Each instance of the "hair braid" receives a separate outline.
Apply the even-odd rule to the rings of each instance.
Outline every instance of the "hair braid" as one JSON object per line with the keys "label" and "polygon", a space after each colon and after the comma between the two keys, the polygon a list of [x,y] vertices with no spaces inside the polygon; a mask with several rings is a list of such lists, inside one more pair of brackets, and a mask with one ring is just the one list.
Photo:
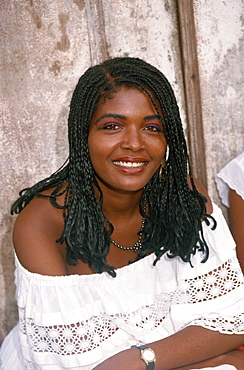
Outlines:
{"label": "hair braid", "polygon": [[[100,65],[89,68],[80,78],[72,96],[68,121],[69,153],[69,163],[54,174],[26,190],[12,206],[12,212],[19,212],[36,196],[46,189],[55,186],[56,188],[50,197],[53,204],[58,207],[56,199],[59,195],[57,191],[64,182],[68,184],[64,190],[68,193],[64,206],[64,230],[58,242],[67,242],[67,259],[72,263],[77,263],[80,257],[99,272],[106,271],[113,276],[116,275],[114,269],[106,263],[106,259],[110,246],[110,236],[114,228],[105,217],[102,208],[102,194],[97,184],[89,157],[88,144],[89,129],[92,116],[98,106],[122,87],[131,87],[139,89],[146,93],[157,111],[159,105],[163,114],[161,118],[169,151],[169,156],[167,160],[168,177],[164,183],[159,182],[157,171],[145,188],[145,193],[148,203],[148,214],[143,214],[142,200],[140,206],[140,212],[145,217],[144,240],[143,247],[136,259],[140,259],[150,252],[154,252],[156,256],[155,264],[165,252],[171,258],[178,256],[185,262],[190,262],[197,249],[204,253],[206,261],[208,254],[208,247],[202,234],[202,227],[201,218],[208,222],[205,210],[205,198],[197,192],[191,174],[191,170],[178,106],[171,86],[165,76],[154,67],[138,58],[116,58],[105,61]],[[188,187],[187,178],[188,169],[192,185],[192,190]],[[95,185],[100,193],[100,200],[96,198],[94,189]]]}

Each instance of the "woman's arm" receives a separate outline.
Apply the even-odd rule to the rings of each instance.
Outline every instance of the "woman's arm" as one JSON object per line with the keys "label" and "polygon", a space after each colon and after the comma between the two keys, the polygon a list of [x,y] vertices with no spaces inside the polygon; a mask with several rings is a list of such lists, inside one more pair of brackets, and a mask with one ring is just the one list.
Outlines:
{"label": "woman's arm", "polygon": [[230,188],[229,193],[229,203],[230,207],[229,211],[230,221],[230,227],[235,241],[237,246],[237,255],[241,265],[243,273],[244,273],[244,201],[242,197],[236,193],[236,191]]}
{"label": "woman's arm", "polygon": [[[156,359],[155,370],[165,370],[174,369],[185,370],[193,368],[200,368],[208,366],[215,366],[228,363],[234,365],[238,370],[244,368],[244,357],[242,351],[232,351],[243,343],[244,339],[244,335],[228,335],[206,329],[202,327],[194,326],[190,326],[166,338],[153,343],[146,344],[149,348],[153,349],[156,355]],[[140,350],[137,348],[132,348],[121,352],[113,356],[97,366],[94,370],[123,370],[127,369],[134,370],[146,370],[146,365],[140,358]]]}
{"label": "woman's arm", "polygon": [[230,365],[234,366],[237,370],[243,370],[244,368],[244,351],[237,350],[233,350],[224,354],[205,361],[202,361],[198,363],[193,365],[189,365],[178,368],[176,369],[179,370],[192,370],[194,366],[194,370],[196,369],[200,369],[208,367],[217,367],[221,365]]}
{"label": "woman's arm", "polygon": [[16,254],[21,264],[28,270],[34,273],[38,273],[43,275],[58,276],[67,274],[65,259],[65,246],[58,243],[55,241],[62,235],[64,224],[62,210],[55,208],[50,202],[50,198],[36,197],[24,208],[18,216],[14,226],[13,235],[13,242]]}

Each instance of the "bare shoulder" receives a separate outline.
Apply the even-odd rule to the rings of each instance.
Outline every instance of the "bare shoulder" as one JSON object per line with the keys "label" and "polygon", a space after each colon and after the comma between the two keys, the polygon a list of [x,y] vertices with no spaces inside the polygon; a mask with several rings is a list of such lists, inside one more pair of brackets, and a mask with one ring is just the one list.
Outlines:
{"label": "bare shoulder", "polygon": [[[55,207],[50,203],[50,198],[46,197],[36,197],[24,208],[18,216],[15,223],[13,233],[13,240],[15,251],[20,262],[27,270],[44,275],[66,275],[65,250],[65,246],[58,243],[56,241],[62,234],[64,226],[62,210]],[[50,191],[46,191],[46,196]]]}
{"label": "bare shoulder", "polygon": [[[204,195],[207,200],[206,207],[206,211],[208,214],[212,214],[213,210],[213,207],[212,202],[205,188],[201,182],[195,178],[193,179],[197,190],[200,194]],[[191,187],[190,178],[188,175],[187,179],[190,189]]]}

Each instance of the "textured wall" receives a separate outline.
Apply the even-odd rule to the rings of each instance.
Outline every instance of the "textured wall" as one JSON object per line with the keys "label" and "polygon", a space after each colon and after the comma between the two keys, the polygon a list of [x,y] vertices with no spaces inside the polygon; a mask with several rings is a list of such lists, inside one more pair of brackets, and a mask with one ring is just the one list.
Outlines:
{"label": "textured wall", "polygon": [[243,96],[244,90],[244,60],[243,56],[244,46],[244,25],[243,21],[244,9],[244,4],[243,0],[222,1],[206,0],[196,0],[194,5],[198,51],[202,104],[203,122],[205,138],[208,185],[209,194],[219,205],[220,203],[214,180],[216,173],[227,163],[239,154],[244,150],[244,126],[243,122],[244,112]]}
{"label": "textured wall", "polygon": [[[1,157],[2,189],[1,196],[1,239],[0,272],[0,337],[4,336],[7,331],[11,328],[16,320],[16,308],[14,300],[13,269],[13,261],[11,239],[11,232],[13,224],[13,219],[9,214],[10,205],[17,196],[19,190],[46,176],[56,169],[63,161],[67,155],[66,130],[65,124],[71,92],[79,74],[90,62],[86,20],[83,7],[81,2],[63,1],[9,1],[5,0],[0,2],[1,44],[1,111],[2,134],[0,151]],[[78,29],[72,25],[78,25]]]}
{"label": "textured wall", "polygon": [[[19,190],[47,176],[61,165],[67,156],[66,123],[70,98],[74,87],[80,75],[88,67],[107,57],[122,56],[138,56],[150,62],[161,69],[173,84],[180,106],[184,122],[186,126],[177,19],[176,0],[51,0],[0,0],[0,33],[1,129],[0,145],[2,190],[0,196],[1,211],[0,218],[1,229],[0,234],[0,341],[17,320],[16,307],[14,299],[13,251],[11,241],[11,234],[14,218],[9,215],[9,209]],[[228,161],[243,150],[243,99],[241,87],[243,83],[243,59],[241,55],[243,48],[243,30],[240,16],[243,12],[243,1],[194,0],[200,75],[205,142],[208,171],[209,193],[218,201],[217,195],[213,179],[217,171]]]}
{"label": "textured wall", "polygon": [[0,17],[1,31],[0,42],[1,68],[0,72],[1,88],[1,144],[0,149],[2,190],[0,196],[1,210],[0,221],[1,225],[0,236],[1,243],[0,258],[0,341],[17,320],[16,307],[14,299],[13,251],[11,241],[11,234],[14,218],[9,215],[10,204],[16,199],[19,190],[32,184],[53,172],[63,163],[67,156],[66,122],[71,94],[79,77],[88,66],[108,57],[129,55],[141,57],[163,70],[174,86],[184,118],[184,104],[178,34],[176,6],[174,0],[132,0],[128,1],[76,0],[0,0]]}

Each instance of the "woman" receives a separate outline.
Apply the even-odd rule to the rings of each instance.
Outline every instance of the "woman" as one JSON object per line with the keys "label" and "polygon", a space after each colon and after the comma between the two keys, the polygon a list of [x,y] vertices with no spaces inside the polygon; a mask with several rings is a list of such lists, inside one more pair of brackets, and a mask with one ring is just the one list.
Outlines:
{"label": "woman", "polygon": [[216,176],[216,180],[217,186],[221,200],[224,205],[229,208],[229,212],[230,228],[237,247],[237,255],[242,268],[244,274],[244,151],[242,153],[225,165],[221,170]]}
{"label": "woman", "polygon": [[32,369],[170,369],[174,368],[189,369],[230,364],[227,368],[241,368],[244,360],[241,351],[235,350],[244,340],[243,315],[243,277],[236,259],[234,244],[220,211],[210,200],[202,186],[192,178],[178,107],[171,87],[162,73],[152,66],[137,58],[115,58],[87,70],[78,83],[71,101],[69,120],[69,163],[49,177],[23,192],[12,208],[12,212],[21,212],[16,221],[13,236],[16,258],[16,293],[20,317],[19,324],[5,340],[2,350],[3,368]]}

